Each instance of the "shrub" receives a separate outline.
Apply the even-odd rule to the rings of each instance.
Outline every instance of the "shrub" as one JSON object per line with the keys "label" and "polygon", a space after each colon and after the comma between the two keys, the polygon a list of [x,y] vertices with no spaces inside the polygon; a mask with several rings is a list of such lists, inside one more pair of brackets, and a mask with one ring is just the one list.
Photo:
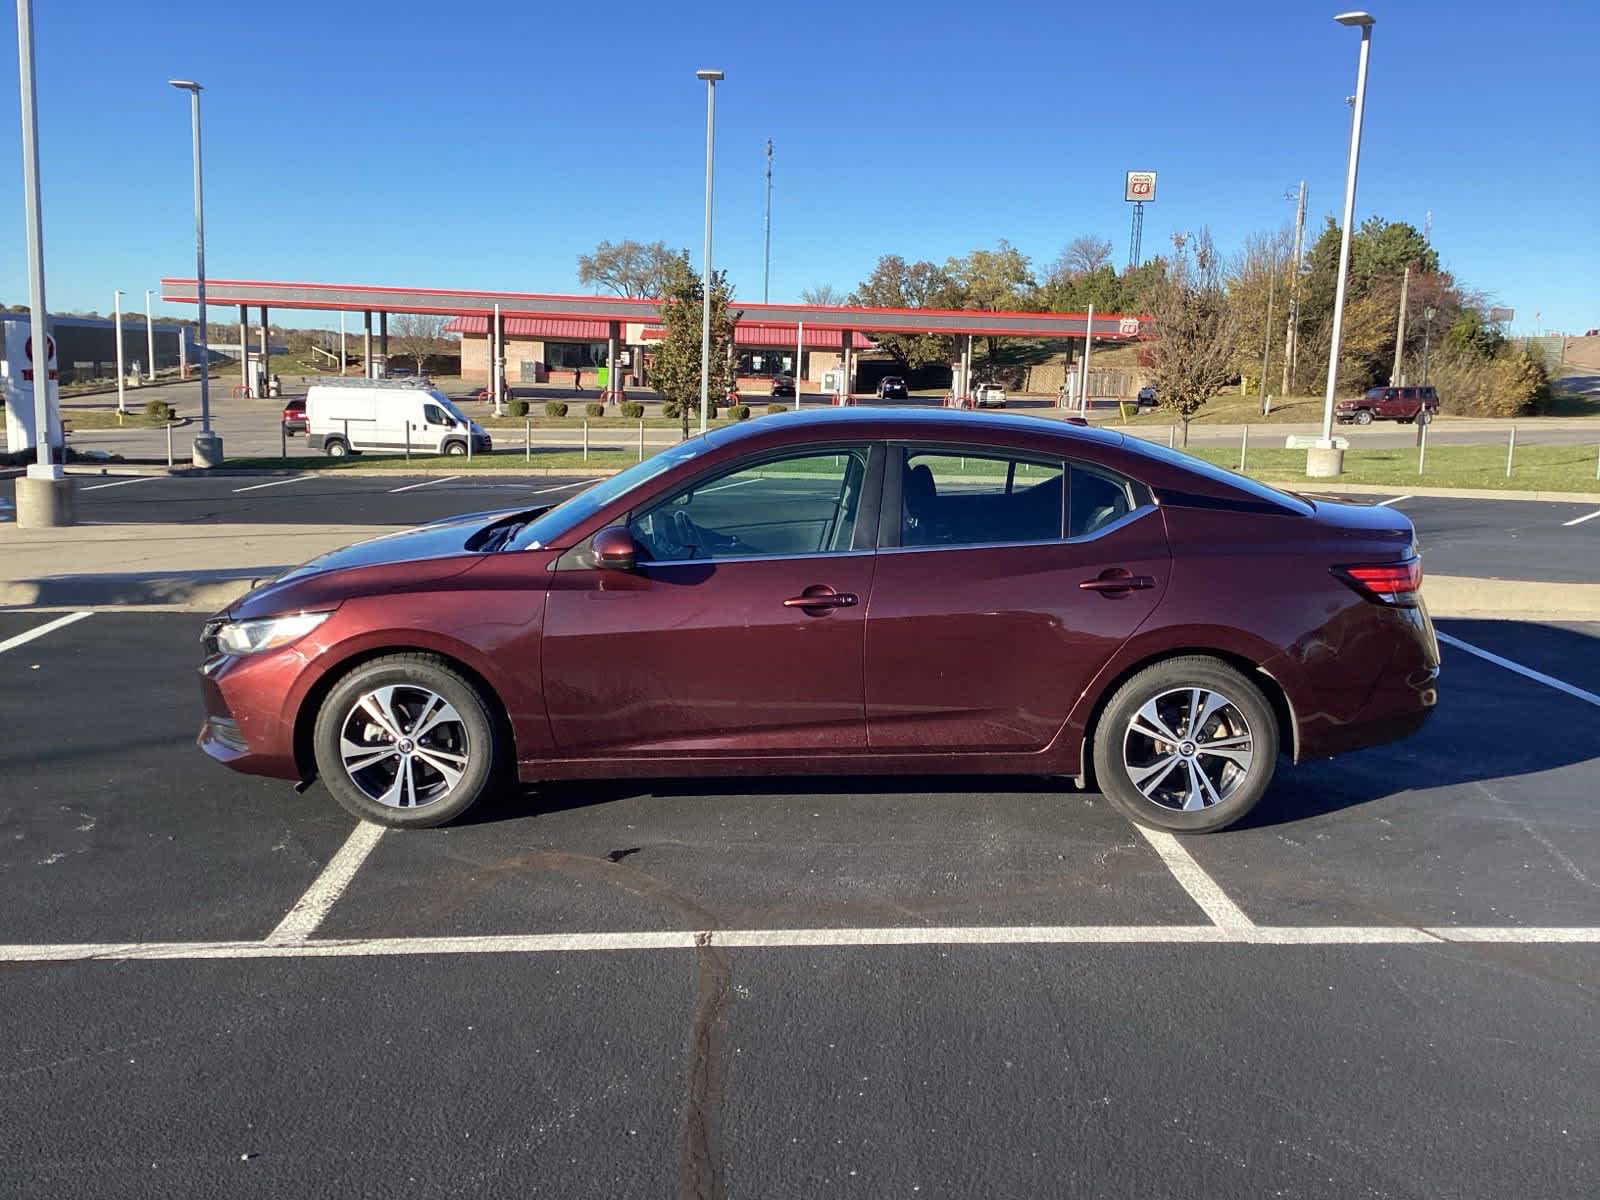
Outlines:
{"label": "shrub", "polygon": [[789,406],[778,403],[769,403],[766,409],[768,414],[776,414],[785,412],[790,410]]}
{"label": "shrub", "polygon": [[1430,372],[1430,382],[1438,391],[1442,412],[1472,416],[1509,417],[1532,413],[1548,393],[1548,378],[1541,361],[1520,349],[1506,351],[1491,359],[1484,359],[1471,350],[1447,346],[1436,354]]}
{"label": "shrub", "polygon": [[158,399],[151,399],[145,403],[144,410],[146,416],[152,420],[171,421],[175,415],[172,407],[168,402]]}
{"label": "shrub", "polygon": [[639,402],[626,402],[621,405],[621,412],[624,417],[637,420],[643,417],[645,409],[643,404]]}
{"label": "shrub", "polygon": [[749,419],[751,415],[751,409],[749,405],[740,404],[732,407],[727,411],[732,420],[741,421]]}
{"label": "shrub", "polygon": [[603,417],[605,414],[605,407],[604,403],[593,402],[585,404],[585,412],[588,417]]}
{"label": "shrub", "polygon": [[563,418],[567,416],[569,407],[565,402],[552,400],[546,402],[544,407],[545,415],[550,418]]}
{"label": "shrub", "polygon": [[529,401],[522,399],[513,399],[509,401],[508,409],[509,413],[512,417],[526,417],[530,409]]}

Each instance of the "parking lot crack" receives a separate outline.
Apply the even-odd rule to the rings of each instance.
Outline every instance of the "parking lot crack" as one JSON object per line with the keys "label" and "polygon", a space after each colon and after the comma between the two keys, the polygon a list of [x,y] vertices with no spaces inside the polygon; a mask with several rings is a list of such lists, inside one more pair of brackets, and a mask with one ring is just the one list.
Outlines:
{"label": "parking lot crack", "polygon": [[680,1146],[678,1192],[679,1200],[719,1200],[724,1195],[720,1153],[720,1120],[723,1096],[722,1065],[722,1038],[727,1008],[732,1002],[731,963],[725,951],[713,944],[713,933],[707,930],[695,933],[697,986],[687,1049],[684,1121]]}

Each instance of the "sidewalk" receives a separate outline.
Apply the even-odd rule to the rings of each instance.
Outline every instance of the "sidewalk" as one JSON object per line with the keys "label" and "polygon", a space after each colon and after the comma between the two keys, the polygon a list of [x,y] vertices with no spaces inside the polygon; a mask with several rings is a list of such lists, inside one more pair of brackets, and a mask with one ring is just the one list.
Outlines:
{"label": "sidewalk", "polygon": [[26,531],[11,525],[0,525],[0,607],[142,607],[209,612],[225,606],[255,585],[313,557],[389,530],[359,525],[210,524],[206,525],[109,524]]}

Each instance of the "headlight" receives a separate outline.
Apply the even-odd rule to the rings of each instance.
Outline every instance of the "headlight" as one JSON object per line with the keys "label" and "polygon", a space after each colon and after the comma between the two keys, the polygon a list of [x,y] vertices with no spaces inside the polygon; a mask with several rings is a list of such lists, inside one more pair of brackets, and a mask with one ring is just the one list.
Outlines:
{"label": "headlight", "polygon": [[220,622],[210,634],[219,653],[232,655],[248,655],[284,646],[307,634],[328,618],[330,612],[312,612],[256,620]]}

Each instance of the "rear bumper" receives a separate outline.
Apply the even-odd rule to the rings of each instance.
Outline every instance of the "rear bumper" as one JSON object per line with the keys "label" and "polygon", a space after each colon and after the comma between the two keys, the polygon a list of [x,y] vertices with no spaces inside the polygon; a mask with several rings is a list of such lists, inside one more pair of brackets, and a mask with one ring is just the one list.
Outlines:
{"label": "rear bumper", "polygon": [[[1393,742],[1415,734],[1426,722],[1438,704],[1440,672],[1437,644],[1426,608],[1421,604],[1414,608],[1386,608],[1371,615],[1379,617],[1391,636],[1393,649],[1360,700],[1347,708],[1334,704],[1324,704],[1314,718],[1301,720],[1298,759],[1315,759]],[[1338,694],[1330,682],[1324,684],[1327,697]],[[1359,656],[1352,652],[1348,657],[1352,662]]]}

